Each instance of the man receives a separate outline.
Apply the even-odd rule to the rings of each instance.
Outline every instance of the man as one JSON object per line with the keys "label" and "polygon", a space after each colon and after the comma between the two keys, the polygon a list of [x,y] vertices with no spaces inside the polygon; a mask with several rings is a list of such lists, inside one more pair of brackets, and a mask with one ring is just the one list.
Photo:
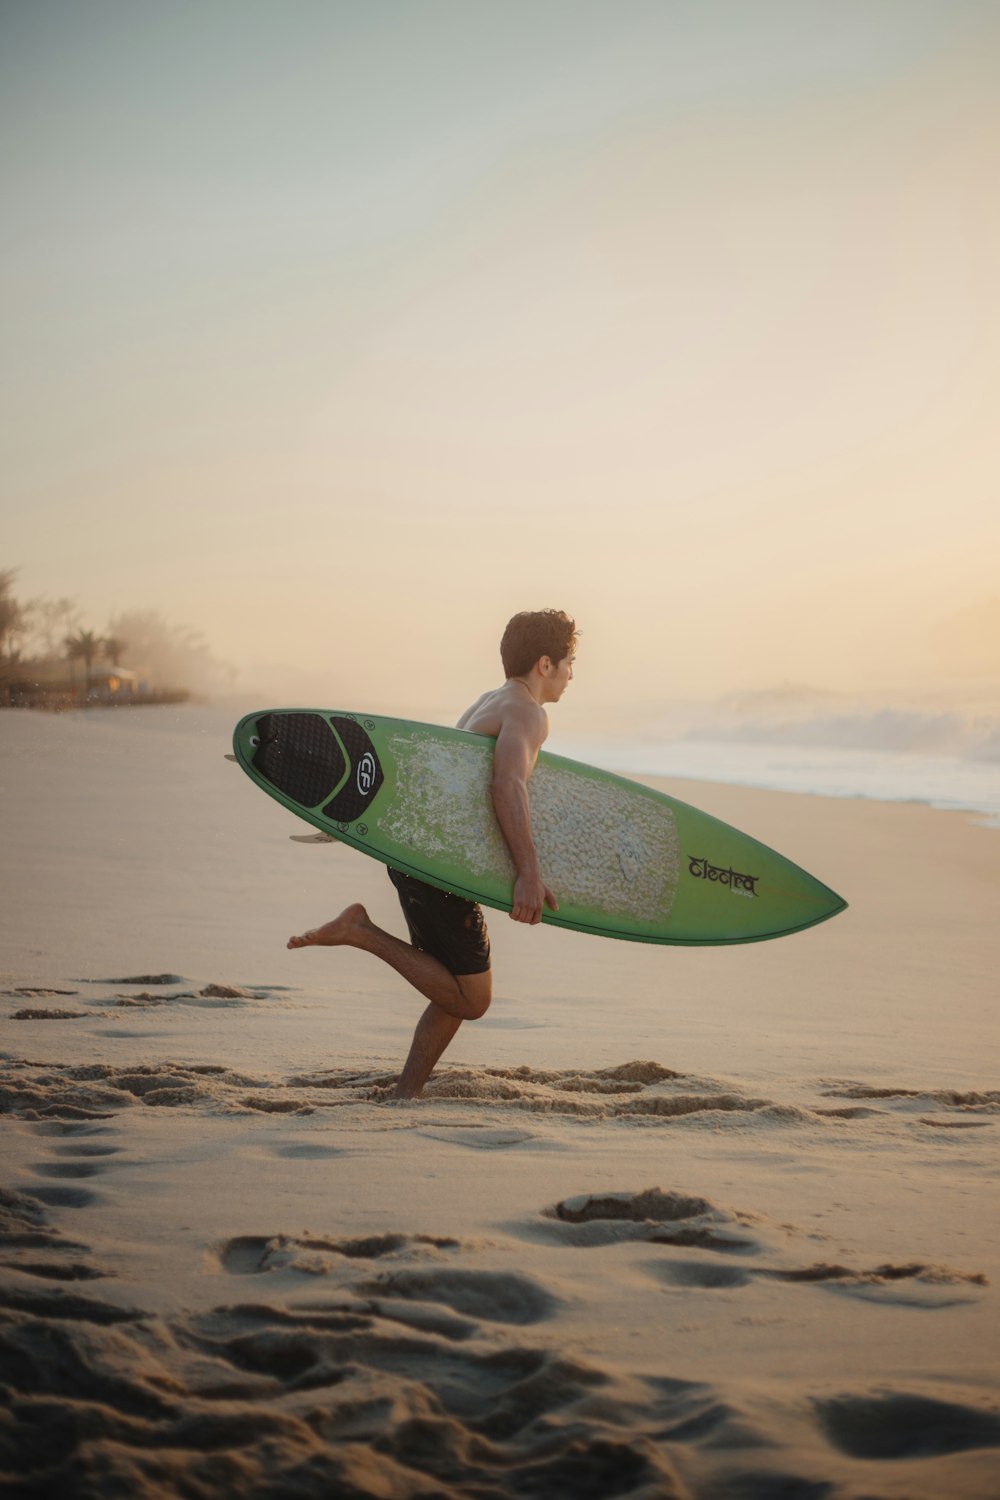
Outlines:
{"label": "man", "polygon": [[[288,948],[348,945],[371,953],[393,968],[430,1002],[418,1022],[408,1057],[392,1097],[416,1098],[463,1021],[482,1017],[493,999],[489,940],[481,906],[390,869],[411,938],[409,944],[373,924],[362,904],[352,904],[329,923],[289,939]],[[544,881],[532,835],[527,784],[549,730],[545,704],[557,702],[572,679],[576,630],[574,621],[561,611],[548,610],[516,614],[507,625],[500,647],[506,680],[500,688],[484,693],[459,719],[457,728],[495,738],[492,796],[497,819],[515,865],[511,919],[533,925],[540,922],[544,905],[556,911],[557,900]]]}

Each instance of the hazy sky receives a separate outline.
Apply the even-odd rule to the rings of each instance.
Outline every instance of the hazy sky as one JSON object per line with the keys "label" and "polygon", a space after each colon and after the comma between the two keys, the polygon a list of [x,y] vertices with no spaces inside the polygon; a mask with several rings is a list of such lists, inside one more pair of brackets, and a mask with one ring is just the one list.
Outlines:
{"label": "hazy sky", "polygon": [[447,710],[499,679],[498,633],[513,610],[553,605],[573,611],[584,629],[573,713],[599,722],[610,704],[803,682],[825,688],[920,689],[1000,667],[983,633],[1000,590],[1000,319],[996,289],[1000,247],[1000,8],[991,0],[68,0],[0,0],[0,162],[3,174],[2,555],[26,594],[74,595],[97,631],[114,611],[143,606],[202,630],[248,688],[339,706]]}

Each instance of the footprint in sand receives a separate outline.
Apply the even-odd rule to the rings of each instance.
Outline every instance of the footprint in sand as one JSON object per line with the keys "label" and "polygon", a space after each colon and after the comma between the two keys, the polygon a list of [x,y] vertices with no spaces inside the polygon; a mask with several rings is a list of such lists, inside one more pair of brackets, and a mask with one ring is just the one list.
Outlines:
{"label": "footprint in sand", "polygon": [[53,1207],[82,1208],[89,1206],[99,1200],[99,1194],[85,1189],[66,1186],[40,1186],[33,1189],[33,1196],[43,1203]]}
{"label": "footprint in sand", "polygon": [[671,1285],[682,1287],[714,1290],[744,1287],[752,1281],[750,1272],[738,1268],[711,1262],[667,1261],[653,1264],[647,1268],[653,1276]]}
{"label": "footprint in sand", "polygon": [[851,1458],[884,1461],[939,1457],[971,1449],[1000,1447],[1000,1414],[990,1409],[903,1392],[881,1391],[868,1395],[847,1395],[814,1402],[816,1414],[828,1440]]}
{"label": "footprint in sand", "polygon": [[12,1013],[11,1019],[17,1021],[48,1020],[65,1020],[86,1018],[89,1014],[88,1012],[59,1009],[25,1008]]}
{"label": "footprint in sand", "polygon": [[62,1263],[26,1260],[7,1260],[0,1263],[3,1269],[12,1270],[45,1280],[65,1282],[105,1279],[108,1273],[88,1264],[77,1262]]}
{"label": "footprint in sand", "polygon": [[81,1142],[67,1145],[52,1147],[53,1154],[86,1158],[95,1157],[105,1157],[121,1153],[122,1147],[93,1144]]}
{"label": "footprint in sand", "polygon": [[255,1275],[281,1270],[305,1271],[311,1274],[331,1269],[332,1259],[340,1262],[379,1259],[386,1256],[417,1256],[434,1251],[458,1249],[458,1240],[433,1236],[391,1233],[350,1239],[326,1239],[308,1236],[299,1237],[280,1234],[269,1236],[238,1236],[211,1248],[210,1257],[221,1270],[233,1275]]}
{"label": "footprint in sand", "polygon": [[131,1323],[141,1320],[145,1315],[137,1309],[121,1307],[60,1288],[38,1290],[18,1287],[4,1288],[2,1295],[4,1304],[10,1309],[48,1320],[63,1320],[109,1326],[114,1324]]}
{"label": "footprint in sand", "polygon": [[560,1306],[559,1300],[533,1278],[514,1272],[473,1271],[442,1267],[388,1272],[356,1288],[359,1293],[411,1302],[442,1304],[453,1312],[468,1318],[519,1326],[533,1324],[550,1318]]}
{"label": "footprint in sand", "polygon": [[85,979],[78,982],[110,986],[123,985],[143,986],[152,985],[175,985],[185,982],[182,976],[174,974],[144,974],[140,975],[113,978],[93,979]]}
{"label": "footprint in sand", "polygon": [[983,1273],[961,1271],[947,1266],[914,1263],[906,1265],[883,1264],[874,1268],[857,1270],[849,1267],[820,1265],[786,1270],[762,1268],[755,1274],[792,1283],[820,1285],[829,1290],[858,1299],[887,1305],[934,1310],[979,1300],[979,1291],[989,1284]]}
{"label": "footprint in sand", "polygon": [[[859,1100],[879,1106],[877,1113],[907,1118],[915,1124],[940,1130],[982,1130],[995,1125],[1000,1114],[1000,1090],[975,1091],[832,1082],[823,1091],[826,1096]],[[851,1108],[816,1110],[818,1114],[851,1115]]]}
{"label": "footprint in sand", "polygon": [[59,1119],[48,1119],[44,1120],[32,1120],[19,1125],[18,1128],[29,1131],[33,1136],[73,1137],[83,1134],[93,1134],[92,1128],[87,1124],[75,1121]]}
{"label": "footprint in sand", "polygon": [[646,1269],[653,1278],[668,1285],[688,1289],[719,1290],[745,1287],[755,1280],[774,1280],[792,1284],[821,1286],[868,1301],[928,1309],[944,1307],[975,1300],[968,1288],[985,1285],[985,1278],[978,1274],[957,1272],[946,1267],[885,1265],[871,1270],[856,1270],[835,1264],[786,1269],[760,1266],[733,1268],[709,1262],[671,1261],[649,1263]]}
{"label": "footprint in sand", "polygon": [[417,1133],[424,1137],[476,1150],[503,1150],[525,1145],[538,1139],[533,1133],[523,1130],[486,1127],[434,1127],[420,1129]]}
{"label": "footprint in sand", "polygon": [[33,1162],[28,1169],[37,1177],[57,1180],[57,1186],[37,1185],[32,1188],[33,1196],[41,1202],[54,1207],[83,1208],[99,1200],[100,1195],[86,1188],[68,1185],[101,1176],[115,1164],[109,1159],[120,1154],[122,1147],[89,1139],[95,1132],[92,1126],[60,1120],[33,1122],[26,1127],[34,1135],[57,1140],[49,1149],[49,1159]]}
{"label": "footprint in sand", "polygon": [[327,1160],[348,1154],[342,1148],[306,1142],[293,1142],[280,1144],[266,1148],[268,1154],[279,1158],[299,1160]]}
{"label": "footprint in sand", "polygon": [[[89,1246],[68,1238],[51,1225],[37,1190],[33,1196],[0,1189],[0,1267],[3,1271],[50,1282],[76,1282],[103,1279],[109,1274],[91,1262],[80,1258],[89,1254]],[[4,1284],[0,1297],[23,1310],[27,1309],[26,1299],[35,1295],[15,1281]],[[57,1316],[75,1316],[74,1311],[66,1312],[66,1302],[44,1303]],[[8,1290],[13,1294],[14,1302],[9,1301]]]}
{"label": "footprint in sand", "polygon": [[27,997],[69,997],[77,995],[78,991],[74,990],[43,986],[18,986],[13,990],[6,993]]}
{"label": "footprint in sand", "polygon": [[34,1163],[30,1170],[37,1175],[64,1179],[77,1180],[96,1176],[105,1169],[103,1163],[84,1161]]}
{"label": "footprint in sand", "polygon": [[[544,1212],[542,1236],[558,1242],[587,1248],[637,1241],[674,1247],[746,1255],[763,1247],[739,1232],[750,1216],[728,1214],[704,1198],[652,1188],[637,1194],[622,1192],[567,1198]],[[646,1264],[648,1275],[669,1287],[714,1291],[744,1288],[756,1280],[815,1286],[863,1300],[930,1310],[974,1301],[987,1283],[985,1275],[927,1263],[883,1264],[870,1269],[820,1263],[809,1266],[778,1266],[742,1261],[739,1267],[720,1266],[717,1261],[666,1258]],[[529,1231],[533,1239],[540,1236],[537,1224]]]}
{"label": "footprint in sand", "polygon": [[617,1243],[639,1241],[683,1247],[695,1247],[725,1254],[743,1254],[760,1248],[746,1233],[740,1218],[716,1207],[708,1199],[653,1187],[640,1193],[620,1192],[581,1195],[563,1200],[543,1212],[542,1220],[531,1225],[528,1236],[590,1249]]}
{"label": "footprint in sand", "polygon": [[71,1180],[80,1180],[97,1176],[108,1170],[114,1164],[107,1159],[121,1153],[121,1147],[78,1137],[94,1134],[87,1126],[60,1122],[35,1122],[29,1127],[33,1134],[61,1137],[60,1142],[49,1147],[49,1155],[55,1159],[33,1163],[29,1169],[38,1176]]}
{"label": "footprint in sand", "polygon": [[[518,1326],[533,1324],[553,1316],[559,1301],[533,1278],[518,1273],[467,1270],[442,1262],[445,1254],[462,1248],[456,1240],[425,1235],[387,1234],[355,1239],[327,1239],[281,1235],[236,1237],[213,1248],[210,1254],[218,1268],[232,1275],[256,1275],[279,1272],[334,1276],[353,1296],[366,1299],[365,1306],[380,1316],[453,1339],[466,1339],[476,1332],[478,1321]],[[350,1262],[394,1262],[378,1274],[357,1280]]]}

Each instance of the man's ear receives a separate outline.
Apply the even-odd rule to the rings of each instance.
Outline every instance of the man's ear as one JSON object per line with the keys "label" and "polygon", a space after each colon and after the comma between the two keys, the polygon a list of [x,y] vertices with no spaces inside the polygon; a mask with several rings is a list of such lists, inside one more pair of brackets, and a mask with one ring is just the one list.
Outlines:
{"label": "man's ear", "polygon": [[540,674],[544,677],[550,675],[553,670],[553,664],[550,656],[546,655],[539,658],[537,665]]}

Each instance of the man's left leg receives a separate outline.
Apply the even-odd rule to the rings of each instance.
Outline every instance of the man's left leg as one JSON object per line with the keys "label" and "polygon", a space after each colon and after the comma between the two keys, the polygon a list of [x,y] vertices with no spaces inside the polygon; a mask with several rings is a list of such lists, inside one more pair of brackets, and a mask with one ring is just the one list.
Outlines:
{"label": "man's left leg", "polygon": [[492,975],[490,967],[490,945],[482,910],[477,904],[439,890],[391,869],[388,876],[397,890],[412,942],[418,950],[429,950],[447,970],[460,999],[456,1005],[449,995],[444,1005],[435,992],[426,991],[431,1004],[425,1009],[416,1027],[408,1056],[392,1097],[399,1099],[418,1098],[430,1075],[457,1032],[463,1019],[475,1019],[484,1015],[492,1000]]}
{"label": "man's left leg", "polygon": [[[410,1099],[419,1097],[426,1082],[440,1058],[453,1039],[463,1021],[431,1003],[423,1013],[416,1027],[407,1060],[391,1097],[399,1099]],[[455,976],[456,982],[471,1003],[481,1015],[488,1007],[492,997],[492,974],[488,972]]]}

